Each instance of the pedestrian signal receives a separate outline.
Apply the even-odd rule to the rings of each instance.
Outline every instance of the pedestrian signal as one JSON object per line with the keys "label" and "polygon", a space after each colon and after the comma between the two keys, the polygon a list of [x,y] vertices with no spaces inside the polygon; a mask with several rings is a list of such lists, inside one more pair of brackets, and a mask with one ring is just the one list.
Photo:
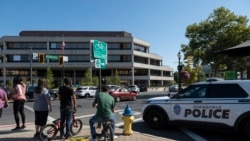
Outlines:
{"label": "pedestrian signal", "polygon": [[63,65],[64,63],[63,56],[59,56],[59,61],[60,65]]}
{"label": "pedestrian signal", "polygon": [[39,63],[44,64],[45,62],[45,54],[43,53],[39,53]]}

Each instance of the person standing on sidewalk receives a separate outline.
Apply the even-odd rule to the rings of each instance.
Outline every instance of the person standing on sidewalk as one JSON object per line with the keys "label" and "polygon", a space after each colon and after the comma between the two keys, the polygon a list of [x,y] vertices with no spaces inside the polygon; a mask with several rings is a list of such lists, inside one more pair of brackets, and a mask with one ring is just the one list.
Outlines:
{"label": "person standing on sidewalk", "polygon": [[[14,100],[13,105],[14,116],[16,124],[16,126],[13,130],[12,128],[13,132],[15,130],[26,128],[25,123],[25,119],[24,106],[26,99],[25,95],[26,91],[26,86],[23,82],[23,78],[20,76],[16,76],[13,81],[13,94],[12,99]],[[19,115],[18,114],[20,113],[22,121],[22,126],[20,127],[19,119]]]}
{"label": "person standing on sidewalk", "polygon": [[[72,82],[70,78],[64,78],[63,83],[64,81],[64,86],[61,86],[58,91],[58,95],[60,102],[60,111],[61,121],[60,125],[64,125],[64,124],[66,120],[66,132],[64,135],[64,128],[61,128],[60,131],[60,138],[63,138],[63,135],[66,139],[69,138],[71,136],[70,131],[70,126],[72,121],[72,117],[73,111],[76,111],[76,97],[74,93],[74,91],[72,87]],[[72,102],[73,100],[73,104]]]}
{"label": "person standing on sidewalk", "polygon": [[[89,123],[90,127],[91,137],[89,140],[90,141],[96,141],[97,139],[96,131],[95,128],[94,124],[98,122],[107,121],[105,120],[110,120],[113,122],[112,126],[113,132],[115,135],[115,122],[116,120],[114,112],[115,104],[114,98],[107,93],[108,88],[106,87],[108,86],[103,86],[102,88],[102,92],[100,92],[96,95],[95,99],[92,104],[92,107],[97,107],[97,111],[95,115],[94,116],[90,118]],[[114,135],[114,140],[115,139],[118,138],[118,137]]]}
{"label": "person standing on sidewalk", "polygon": [[0,119],[2,115],[3,108],[7,108],[8,106],[8,101],[7,94],[3,88],[0,88]]}
{"label": "person standing on sidewalk", "polygon": [[35,128],[36,134],[35,132],[34,138],[38,137],[40,133],[41,128],[45,125],[46,125],[49,112],[52,112],[51,102],[50,99],[50,95],[48,90],[45,86],[45,79],[39,79],[38,81],[38,85],[34,90],[33,94],[34,98],[34,101],[33,108],[35,112]]}

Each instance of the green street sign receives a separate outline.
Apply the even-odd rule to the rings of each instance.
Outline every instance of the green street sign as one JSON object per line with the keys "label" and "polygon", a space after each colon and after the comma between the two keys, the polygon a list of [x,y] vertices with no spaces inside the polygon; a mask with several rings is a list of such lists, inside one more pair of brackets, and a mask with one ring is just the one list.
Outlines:
{"label": "green street sign", "polygon": [[50,55],[46,55],[46,59],[57,60],[58,60],[58,56]]}
{"label": "green street sign", "polygon": [[232,80],[236,79],[236,72],[234,71],[226,71],[225,74],[225,79],[230,80]]}
{"label": "green street sign", "polygon": [[95,40],[93,40],[93,46],[94,56],[93,54],[94,58],[98,59],[102,59],[107,60],[107,43],[101,41]]}
{"label": "green street sign", "polygon": [[101,64],[101,69],[106,69],[106,60],[104,59],[100,59],[101,61],[100,60]]}

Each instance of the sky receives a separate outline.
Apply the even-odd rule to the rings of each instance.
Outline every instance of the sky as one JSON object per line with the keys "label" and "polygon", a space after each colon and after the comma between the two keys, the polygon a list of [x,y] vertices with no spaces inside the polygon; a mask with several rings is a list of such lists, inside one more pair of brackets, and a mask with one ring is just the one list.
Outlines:
{"label": "sky", "polygon": [[19,32],[26,30],[38,30],[42,31],[46,30],[53,31],[125,31],[131,33],[133,37],[150,43],[150,53],[158,54],[163,57],[163,65],[171,67],[175,71],[177,71],[178,60],[177,55],[181,48],[181,44],[188,44],[189,40],[185,36],[187,26],[195,23],[199,24],[203,20],[207,19],[210,14],[216,9],[223,6],[228,9],[236,15],[247,16],[248,20],[250,17],[250,0],[0,0],[0,37],[5,36],[19,36]]}

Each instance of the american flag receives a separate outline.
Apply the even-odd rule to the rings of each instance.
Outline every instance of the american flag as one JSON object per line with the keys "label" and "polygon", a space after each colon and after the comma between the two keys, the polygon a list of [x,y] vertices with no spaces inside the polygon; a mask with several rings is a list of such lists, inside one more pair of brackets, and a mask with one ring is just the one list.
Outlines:
{"label": "american flag", "polygon": [[65,44],[64,40],[62,43],[62,50],[64,50]]}

